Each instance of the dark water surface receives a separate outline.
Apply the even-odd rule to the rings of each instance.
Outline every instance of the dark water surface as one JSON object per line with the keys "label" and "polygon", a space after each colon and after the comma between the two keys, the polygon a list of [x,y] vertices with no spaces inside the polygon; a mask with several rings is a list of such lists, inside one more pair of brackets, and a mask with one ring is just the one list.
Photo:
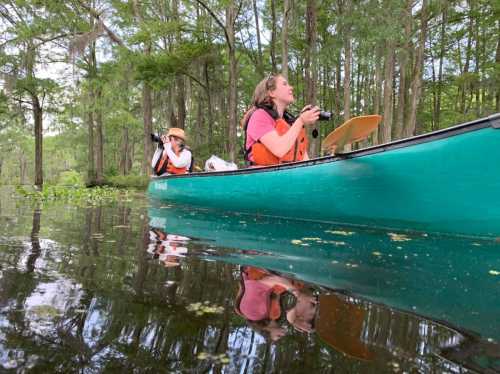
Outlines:
{"label": "dark water surface", "polygon": [[280,220],[180,208],[151,202],[141,195],[109,206],[84,207],[60,203],[37,205],[15,195],[7,188],[0,189],[0,372],[94,373],[107,372],[162,373],[383,373],[500,372],[500,242],[493,240],[435,236],[431,234],[394,232]]}

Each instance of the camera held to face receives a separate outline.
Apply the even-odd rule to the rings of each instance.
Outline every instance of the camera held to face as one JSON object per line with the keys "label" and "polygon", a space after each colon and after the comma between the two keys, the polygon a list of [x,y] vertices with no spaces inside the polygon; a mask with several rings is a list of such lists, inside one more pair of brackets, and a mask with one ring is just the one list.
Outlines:
{"label": "camera held to face", "polygon": [[162,142],[161,138],[158,133],[153,133],[149,134],[151,135],[151,140],[154,142],[158,143],[161,148],[163,145],[163,140]]}

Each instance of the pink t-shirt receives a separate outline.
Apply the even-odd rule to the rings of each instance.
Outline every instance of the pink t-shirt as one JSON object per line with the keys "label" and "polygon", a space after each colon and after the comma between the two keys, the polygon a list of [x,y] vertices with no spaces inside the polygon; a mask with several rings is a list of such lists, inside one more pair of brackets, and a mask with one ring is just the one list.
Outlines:
{"label": "pink t-shirt", "polygon": [[[263,136],[269,132],[275,130],[275,122],[273,118],[263,109],[257,109],[252,115],[248,123],[247,130],[246,149],[248,149],[255,143]],[[253,161],[253,156],[250,152],[249,158]]]}

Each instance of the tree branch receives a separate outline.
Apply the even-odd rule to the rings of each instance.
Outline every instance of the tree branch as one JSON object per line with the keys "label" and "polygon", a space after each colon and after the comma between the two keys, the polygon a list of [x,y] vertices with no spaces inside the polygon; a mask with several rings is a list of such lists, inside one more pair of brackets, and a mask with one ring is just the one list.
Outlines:
{"label": "tree branch", "polygon": [[225,38],[228,45],[230,49],[234,48],[234,47],[230,41],[230,39],[226,28],[224,24],[219,20],[217,16],[204,2],[200,0],[196,0],[212,17],[215,21],[222,29],[224,32]]}
{"label": "tree branch", "polygon": [[83,8],[88,11],[89,14],[96,19],[108,36],[112,41],[121,46],[126,48],[125,44],[122,39],[111,30],[107,27],[100,17],[100,14],[94,9],[85,4],[80,0],[78,0],[78,2],[82,8]]}

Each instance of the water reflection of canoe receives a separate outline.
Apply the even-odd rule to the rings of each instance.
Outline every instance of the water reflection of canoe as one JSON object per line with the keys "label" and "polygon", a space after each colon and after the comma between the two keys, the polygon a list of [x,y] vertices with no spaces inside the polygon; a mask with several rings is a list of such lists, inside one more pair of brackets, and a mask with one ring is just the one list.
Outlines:
{"label": "water reflection of canoe", "polygon": [[482,236],[500,236],[500,171],[498,164],[500,153],[500,113],[492,116],[436,132],[362,150],[336,157],[329,157],[273,167],[248,169],[229,172],[204,173],[156,178],[149,183],[150,196],[163,200],[231,211],[246,212],[270,216],[295,218],[318,221],[370,225],[385,227],[438,232],[448,232]]}
{"label": "water reflection of canoe", "polygon": [[[333,293],[319,295],[319,313],[315,322],[316,332],[321,339],[336,350],[356,359],[366,361],[375,361],[384,355],[383,351],[389,352],[403,362],[416,362],[415,372],[468,372],[466,368],[476,372],[495,373],[500,367],[500,354],[498,345],[478,340],[468,334],[436,321],[430,320],[414,314],[406,313],[351,296]],[[397,362],[385,362],[395,372],[402,370]],[[387,368],[379,367],[372,372],[386,372]]]}
{"label": "water reflection of canoe", "polygon": [[[395,307],[424,315],[436,320],[443,320],[478,333],[484,336],[500,340],[500,325],[496,322],[500,313],[498,276],[491,275],[490,270],[500,271],[500,259],[499,244],[493,240],[477,240],[446,236],[390,233],[385,231],[338,227],[330,224],[266,218],[237,214],[217,214],[213,211],[171,207],[158,207],[149,209],[150,225],[169,233],[199,239],[205,247],[212,246],[217,249],[217,255],[222,261],[255,266],[289,274],[301,280],[331,288],[347,290],[363,297]],[[240,251],[229,250],[227,254],[222,248],[235,249]]]}

